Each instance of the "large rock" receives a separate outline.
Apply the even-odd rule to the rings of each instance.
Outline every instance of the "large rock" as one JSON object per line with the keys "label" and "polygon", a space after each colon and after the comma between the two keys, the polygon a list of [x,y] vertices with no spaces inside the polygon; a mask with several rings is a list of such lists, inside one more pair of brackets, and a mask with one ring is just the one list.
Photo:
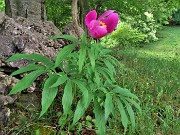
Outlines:
{"label": "large rock", "polygon": [[[65,44],[63,40],[50,40],[49,38],[54,35],[62,35],[60,31],[55,27],[53,23],[48,21],[46,22],[40,22],[42,21],[37,22],[31,21],[25,18],[19,17],[15,20],[12,20],[14,19],[8,17],[2,13],[0,13],[0,63],[2,63],[10,56],[16,53],[32,54],[35,53],[41,54],[46,56],[50,58],[54,57],[56,55],[60,48],[62,48]],[[15,65],[15,67],[20,67],[22,63],[20,62],[20,63]]]}
{"label": "large rock", "polygon": [[[0,12],[0,131],[2,126],[6,123],[11,112],[11,107],[9,110],[9,104],[11,104],[15,102],[15,100],[20,96],[16,95],[8,96],[9,92],[17,81],[17,79],[8,75],[14,70],[27,64],[27,61],[23,60],[18,60],[20,61],[7,63],[4,61],[11,56],[17,53],[30,54],[36,53],[41,54],[50,58],[50,59],[54,57],[65,44],[66,43],[62,40],[50,40],[49,38],[54,35],[62,35],[60,31],[57,29],[53,23],[48,21],[46,22],[37,21],[29,20],[25,18],[21,17],[19,17],[15,20],[5,15],[4,13]],[[35,89],[33,88],[29,87],[31,88],[29,89]]]}
{"label": "large rock", "polygon": [[17,99],[18,95],[14,95],[10,96],[7,95],[12,88],[18,80],[15,78],[7,75],[2,72],[0,72],[0,127],[1,129],[2,125],[6,124],[7,121],[10,115],[10,109],[7,107],[5,107],[9,104],[15,103],[13,102]]}

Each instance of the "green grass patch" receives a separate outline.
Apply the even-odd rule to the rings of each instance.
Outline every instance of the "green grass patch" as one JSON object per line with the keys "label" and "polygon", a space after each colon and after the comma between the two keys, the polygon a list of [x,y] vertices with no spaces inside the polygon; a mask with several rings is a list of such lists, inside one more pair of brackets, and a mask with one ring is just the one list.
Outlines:
{"label": "green grass patch", "polygon": [[121,86],[125,87],[129,89],[140,97],[141,101],[141,105],[143,110],[143,114],[137,117],[137,128],[136,133],[143,135],[152,135],[157,134],[170,135],[168,134],[175,135],[180,134],[180,114],[180,53],[180,27],[166,27],[158,33],[160,37],[158,41],[150,44],[142,48],[127,48],[118,52],[118,56],[124,65],[124,68],[120,68],[118,76],[120,81]]}

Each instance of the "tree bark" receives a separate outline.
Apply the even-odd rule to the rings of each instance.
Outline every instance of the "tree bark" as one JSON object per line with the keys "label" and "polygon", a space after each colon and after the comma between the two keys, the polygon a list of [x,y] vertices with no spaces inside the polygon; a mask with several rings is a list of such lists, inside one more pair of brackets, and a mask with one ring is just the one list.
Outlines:
{"label": "tree bark", "polygon": [[90,11],[89,6],[89,2],[86,0],[81,0],[79,1],[80,9],[80,16],[79,14],[80,18],[80,23],[85,32],[87,37],[90,37],[87,27],[85,24],[85,20],[86,14]]}
{"label": "tree bark", "polygon": [[19,16],[27,18],[30,20],[39,21],[45,21],[46,19],[45,1],[46,0],[5,0],[5,13],[10,17],[11,17],[15,19]]}
{"label": "tree bark", "polygon": [[75,31],[80,39],[81,35],[85,32],[84,31],[80,26],[78,20],[79,20],[78,15],[78,0],[72,0],[72,12],[71,10],[72,14],[72,23],[74,26]]}

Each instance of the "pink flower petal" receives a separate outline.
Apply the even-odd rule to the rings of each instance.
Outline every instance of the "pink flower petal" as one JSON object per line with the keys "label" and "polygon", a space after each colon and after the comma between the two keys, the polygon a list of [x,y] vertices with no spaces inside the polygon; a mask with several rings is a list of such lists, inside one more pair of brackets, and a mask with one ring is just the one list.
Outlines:
{"label": "pink flower petal", "polygon": [[106,27],[100,26],[100,22],[96,20],[92,20],[94,21],[91,21],[89,25],[89,29],[90,33],[93,38],[98,39],[106,35],[107,34],[107,30]]}
{"label": "pink flower petal", "polygon": [[89,27],[89,25],[92,20],[96,20],[97,16],[97,14],[96,10],[93,10],[89,12],[86,16],[85,20],[85,24]]}
{"label": "pink flower petal", "polygon": [[111,14],[106,18],[103,20],[101,21],[104,22],[106,24],[107,28],[107,32],[110,33],[116,28],[118,23],[119,17],[117,13],[113,13]]}
{"label": "pink flower petal", "polygon": [[93,30],[94,29],[98,26],[100,26],[100,22],[96,20],[92,20],[90,23],[88,28],[90,29],[88,30]]}
{"label": "pink flower petal", "polygon": [[95,29],[91,30],[90,31],[91,36],[96,39],[97,39],[101,38],[107,34],[107,32],[106,28],[101,26],[97,26]]}
{"label": "pink flower petal", "polygon": [[114,10],[109,10],[105,12],[96,20],[100,21],[106,17],[114,12]]}

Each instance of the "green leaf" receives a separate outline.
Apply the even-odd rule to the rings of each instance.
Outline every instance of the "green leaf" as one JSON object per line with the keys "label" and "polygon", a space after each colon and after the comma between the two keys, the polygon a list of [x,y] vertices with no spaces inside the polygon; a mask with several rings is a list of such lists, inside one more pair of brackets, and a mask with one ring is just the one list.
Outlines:
{"label": "green leaf", "polygon": [[60,36],[53,36],[49,39],[64,39],[76,42],[77,42],[78,44],[79,40],[73,36],[67,35],[64,35]]}
{"label": "green leaf", "polygon": [[121,120],[123,125],[125,129],[124,133],[126,133],[128,122],[129,121],[125,111],[123,105],[119,99],[115,97],[114,98],[117,104],[117,106],[119,110],[121,116]]}
{"label": "green leaf", "polygon": [[69,114],[70,110],[71,112],[71,107],[73,99],[72,90],[72,85],[70,80],[68,80],[64,89],[63,97],[62,98],[62,102],[64,114]]}
{"label": "green leaf", "polygon": [[103,61],[109,70],[111,74],[116,74],[116,71],[114,67],[108,60],[105,60]]}
{"label": "green leaf", "polygon": [[105,58],[109,60],[110,62],[111,60],[111,63],[115,64],[113,65],[121,66],[122,64],[118,61],[120,60],[118,60],[114,57],[110,55],[105,55]]}
{"label": "green leaf", "polygon": [[108,49],[102,48],[100,54],[101,55],[103,56],[113,52],[113,50],[112,49]]}
{"label": "green leaf", "polygon": [[87,87],[86,89],[87,85],[87,84],[82,81],[77,80],[73,80],[73,81],[78,87],[82,93],[82,98],[78,101],[74,115],[73,122],[72,126],[74,126],[76,123],[83,115],[87,109],[93,97],[88,91]]}
{"label": "green leaf", "polygon": [[55,63],[55,67],[61,66],[60,65],[65,58],[73,51],[76,46],[76,44],[71,44],[66,46],[61,50],[60,51],[57,55]]}
{"label": "green leaf", "polygon": [[135,130],[135,117],[134,112],[132,108],[128,102],[127,103],[126,99],[124,99],[121,95],[121,100],[125,103],[127,111],[130,117],[131,125],[132,125],[133,133]]}
{"label": "green leaf", "polygon": [[59,118],[58,123],[59,124],[61,129],[64,127],[67,122],[67,114],[64,114]]}
{"label": "green leaf", "polygon": [[65,74],[61,76],[59,76],[59,77],[55,83],[50,87],[52,88],[53,87],[57,87],[62,84],[66,82],[68,79],[67,75]]}
{"label": "green leaf", "polygon": [[46,66],[51,67],[55,64],[46,57],[42,55],[38,54],[16,54],[14,55],[13,55],[5,61],[8,62],[15,61],[21,59],[33,60],[35,62],[41,62],[45,64]]}
{"label": "green leaf", "polygon": [[116,86],[113,90],[114,93],[117,93],[122,95],[125,96],[137,99],[139,102],[139,98],[135,95],[131,93],[128,89],[122,88],[118,86]]}
{"label": "green leaf", "polygon": [[81,39],[82,43],[81,47],[84,45],[88,44],[87,43],[86,36],[84,32],[81,36]]}
{"label": "green leaf", "polygon": [[106,133],[105,126],[105,118],[103,110],[101,108],[100,103],[96,100],[98,99],[94,99],[94,107],[95,119],[97,123],[98,130],[97,131],[98,135],[105,135],[106,134],[105,131]]}
{"label": "green leaf", "polygon": [[25,89],[29,87],[37,77],[46,72],[45,70],[37,70],[35,71],[34,71],[30,73],[24,77],[19,81],[18,81],[11,91],[10,91],[9,95],[18,93],[19,92],[20,92]]}
{"label": "green leaf", "polygon": [[40,129],[36,129],[35,131],[35,135],[42,135],[40,133]]}
{"label": "green leaf", "polygon": [[37,64],[30,64],[24,67],[21,67],[21,68],[13,72],[11,75],[12,76],[23,73],[34,70],[39,70],[39,69],[43,70],[44,69],[45,71],[45,67],[41,65]]}
{"label": "green leaf", "polygon": [[108,69],[104,68],[105,67],[100,67],[98,66],[97,68],[98,72],[102,74],[109,83],[115,82],[115,80],[113,76]]}
{"label": "green leaf", "polygon": [[113,104],[112,97],[110,93],[108,93],[106,94],[105,105],[105,120],[106,122],[110,114],[113,110],[113,106],[115,106]]}
{"label": "green leaf", "polygon": [[92,49],[88,49],[88,54],[91,64],[93,72],[95,69],[95,61],[94,48],[90,48]]}
{"label": "green leaf", "polygon": [[84,62],[85,64],[86,56],[86,46],[81,45],[80,48],[81,46],[79,57],[78,63],[79,65],[79,72],[81,72],[83,68]]}
{"label": "green leaf", "polygon": [[84,96],[78,101],[74,115],[72,126],[74,126],[78,120],[82,117],[89,106],[90,103],[93,97],[94,96],[89,96],[88,99],[85,99],[85,96]]}
{"label": "green leaf", "polygon": [[[106,94],[107,92],[108,94],[108,89],[107,91],[106,87],[102,87],[104,86],[98,88],[99,93],[101,91]],[[101,94],[101,96],[106,96],[103,94]],[[99,90],[100,90],[100,91],[99,92]]]}
{"label": "green leaf", "polygon": [[78,87],[82,93],[84,101],[82,102],[85,103],[85,106],[89,103],[88,98],[89,100],[89,95],[87,87],[86,89],[87,85],[87,84],[82,81],[77,80],[73,80],[73,81]]}
{"label": "green leaf", "polygon": [[94,74],[95,72],[95,79],[94,77],[95,82],[99,88],[100,84],[100,78],[99,73],[95,70]]}
{"label": "green leaf", "polygon": [[59,118],[58,123],[60,125],[60,129],[63,129],[66,124],[69,124],[69,121],[72,120],[73,114],[73,113],[71,110],[68,115],[66,114],[61,114],[63,115]]}
{"label": "green leaf", "polygon": [[124,98],[136,107],[136,110],[137,108],[141,115],[142,113],[142,111],[140,105],[133,100],[127,97]]}
{"label": "green leaf", "polygon": [[49,75],[49,78],[45,81],[42,93],[42,103],[41,101],[42,109],[40,114],[40,118],[45,112],[47,112],[48,109],[54,100],[55,96],[56,97],[58,89],[58,87],[55,87],[51,88],[51,85],[55,82],[57,81],[58,76],[56,75]]}

